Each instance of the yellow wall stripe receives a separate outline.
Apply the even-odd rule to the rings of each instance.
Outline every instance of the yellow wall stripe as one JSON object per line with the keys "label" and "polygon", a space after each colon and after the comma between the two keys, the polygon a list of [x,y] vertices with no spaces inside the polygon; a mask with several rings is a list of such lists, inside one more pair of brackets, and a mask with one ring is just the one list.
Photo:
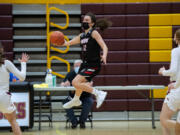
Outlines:
{"label": "yellow wall stripe", "polygon": [[149,41],[149,48],[150,52],[152,50],[171,50],[172,48],[172,38],[150,38]]}
{"label": "yellow wall stripe", "polygon": [[149,38],[171,38],[172,36],[172,26],[150,26],[149,29]]}
{"label": "yellow wall stripe", "polygon": [[7,3],[22,4],[46,4],[48,1],[48,3],[57,4],[74,4],[89,3],[127,3],[142,2],[149,2],[147,3],[154,2],[180,2],[180,0],[0,0],[0,3]]}
{"label": "yellow wall stripe", "polygon": [[164,25],[172,25],[172,15],[170,14],[150,14],[149,17],[149,26],[153,26],[153,25],[158,26],[161,25],[159,26]]}
{"label": "yellow wall stripe", "polygon": [[180,25],[180,14],[172,14],[172,25]]}
{"label": "yellow wall stripe", "polygon": [[162,26],[167,25],[165,26],[171,25],[169,26],[174,25],[180,25],[180,14],[150,14],[149,17],[149,26]]}
{"label": "yellow wall stripe", "polygon": [[148,52],[150,53],[149,57],[150,55],[150,62],[169,62],[171,57],[171,50],[165,50],[167,51],[160,50],[162,51],[152,51]]}

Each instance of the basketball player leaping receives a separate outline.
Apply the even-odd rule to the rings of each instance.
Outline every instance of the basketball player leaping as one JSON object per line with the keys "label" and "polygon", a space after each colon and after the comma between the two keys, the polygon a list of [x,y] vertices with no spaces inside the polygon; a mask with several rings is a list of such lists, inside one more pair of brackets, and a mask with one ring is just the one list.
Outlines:
{"label": "basketball player leaping", "polygon": [[[73,99],[67,103],[62,106],[67,109],[72,107],[75,106],[79,106],[82,104],[79,98],[81,97],[82,91],[85,91],[94,94],[96,98],[97,104],[96,108],[99,108],[102,104],[105,98],[106,98],[107,92],[97,90],[90,86],[88,82],[90,82],[93,77],[97,75],[100,71],[101,67],[101,61],[105,64],[106,64],[108,49],[106,45],[101,36],[96,29],[96,27],[99,27],[101,31],[107,28],[111,25],[111,22],[110,22],[105,19],[97,20],[97,23],[96,20],[95,15],[91,13],[88,13],[84,16],[82,26],[84,30],[84,32],[70,41],[65,43],[64,42],[64,46],[79,44],[81,45],[82,49],[82,55],[83,63],[82,63],[79,71],[77,76],[73,80],[72,84],[76,89],[75,95]],[[100,52],[102,48],[103,54],[101,58],[100,53]]]}
{"label": "basketball player leaping", "polygon": [[13,63],[8,60],[5,60],[3,52],[3,48],[0,42],[0,110],[4,115],[11,125],[14,135],[20,135],[22,134],[19,126],[17,122],[16,121],[16,110],[15,106],[12,102],[11,99],[11,95],[9,92],[9,72],[13,73],[16,76],[22,81],[25,80],[26,74],[26,62],[28,61],[29,57],[28,55],[24,54],[22,54],[22,58],[18,60],[21,62],[21,71],[20,71],[15,67]]}

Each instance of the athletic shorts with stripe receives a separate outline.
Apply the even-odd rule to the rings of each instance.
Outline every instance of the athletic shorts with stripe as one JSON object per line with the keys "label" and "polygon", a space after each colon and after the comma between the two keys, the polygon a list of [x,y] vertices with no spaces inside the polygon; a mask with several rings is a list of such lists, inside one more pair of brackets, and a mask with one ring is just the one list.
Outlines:
{"label": "athletic shorts with stripe", "polygon": [[87,80],[88,81],[90,82],[94,76],[96,76],[100,71],[101,67],[99,66],[87,65],[81,64],[81,66],[78,73],[79,74],[85,77]]}

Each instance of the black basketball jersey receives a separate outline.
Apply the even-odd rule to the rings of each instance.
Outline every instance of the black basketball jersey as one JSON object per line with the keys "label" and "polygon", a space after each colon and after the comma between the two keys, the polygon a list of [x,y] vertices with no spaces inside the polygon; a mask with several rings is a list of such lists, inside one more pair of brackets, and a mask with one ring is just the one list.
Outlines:
{"label": "black basketball jersey", "polygon": [[82,48],[82,56],[81,54],[83,62],[85,63],[92,64],[90,63],[98,64],[99,66],[100,62],[100,53],[101,49],[99,45],[96,40],[92,37],[92,32],[96,29],[92,29],[86,34],[85,32],[81,34],[80,39],[80,44]]}

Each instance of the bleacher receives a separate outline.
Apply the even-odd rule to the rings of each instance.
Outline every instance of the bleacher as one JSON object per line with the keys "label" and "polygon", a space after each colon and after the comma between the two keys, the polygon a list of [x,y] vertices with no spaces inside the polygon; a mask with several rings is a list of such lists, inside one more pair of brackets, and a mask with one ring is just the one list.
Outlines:
{"label": "bleacher", "polygon": [[[14,48],[15,56],[14,63],[19,66],[19,61],[18,63],[17,59],[21,54],[23,52],[27,52],[31,57],[30,61],[28,63],[27,76],[27,80],[30,81],[39,81],[43,82],[45,77],[46,67],[47,63],[46,36],[46,5],[20,5],[16,4],[18,5],[13,5],[13,15],[14,21],[13,25],[14,31],[14,35],[13,37],[15,46]],[[67,30],[63,30],[63,33],[68,36],[69,39],[71,39],[76,35],[80,33],[80,29],[81,25],[80,22],[80,5],[50,5],[64,10],[68,12],[70,17],[70,22],[69,26]],[[66,59],[72,64],[74,60],[75,59],[79,59],[80,48],[79,46],[75,46],[75,47],[70,48],[68,54],[60,54],[54,51],[51,51],[51,55],[57,55]],[[52,69],[55,71],[65,75],[66,73],[66,65],[59,61],[53,59],[52,64]],[[60,25],[64,25],[65,23],[65,16],[57,12],[51,12],[51,20],[49,21],[56,23]],[[50,30],[59,30],[56,28],[51,26]],[[58,83],[60,83],[62,79],[58,78]]]}

